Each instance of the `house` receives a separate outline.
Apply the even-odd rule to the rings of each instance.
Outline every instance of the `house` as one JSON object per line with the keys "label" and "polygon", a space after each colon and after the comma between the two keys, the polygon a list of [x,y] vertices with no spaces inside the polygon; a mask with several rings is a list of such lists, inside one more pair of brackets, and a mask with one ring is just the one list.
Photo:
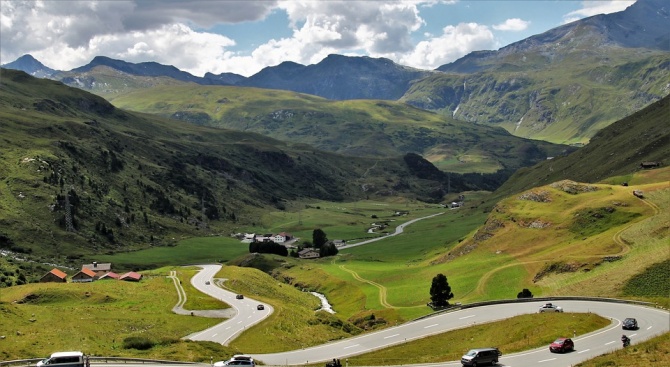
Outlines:
{"label": "house", "polygon": [[644,169],[647,169],[660,167],[660,162],[646,161],[645,162],[641,162],[640,167]]}
{"label": "house", "polygon": [[58,269],[54,268],[49,272],[42,277],[40,278],[39,282],[53,282],[66,283],[67,281],[67,274],[64,272]]}
{"label": "house", "polygon": [[129,272],[124,274],[119,277],[119,280],[130,281],[135,281],[137,282],[141,280],[142,279],[142,275],[136,272]]}
{"label": "house", "polygon": [[292,235],[288,233],[284,232],[280,232],[282,233],[275,234],[272,238],[272,240],[276,243],[283,243],[292,239]]}
{"label": "house", "polygon": [[306,248],[298,252],[298,254],[299,258],[304,259],[310,259],[319,258],[320,256],[319,252],[316,250],[312,248]]}
{"label": "house", "polygon": [[117,274],[113,272],[109,272],[99,277],[98,280],[111,279],[118,280],[120,276]]}
{"label": "house", "polygon": [[73,283],[76,282],[91,282],[97,279],[98,278],[97,273],[87,268],[83,268],[79,272],[74,275],[73,276],[71,280]]}
{"label": "house", "polygon": [[81,269],[85,268],[91,270],[96,273],[97,277],[99,277],[111,271],[111,263],[100,263],[94,262],[91,264],[84,264]]}

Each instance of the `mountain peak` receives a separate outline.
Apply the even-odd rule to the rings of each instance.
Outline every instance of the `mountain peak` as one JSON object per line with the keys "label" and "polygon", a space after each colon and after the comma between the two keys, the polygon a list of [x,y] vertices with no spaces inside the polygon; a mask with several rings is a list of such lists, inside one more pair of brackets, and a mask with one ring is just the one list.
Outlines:
{"label": "mountain peak", "polygon": [[25,54],[14,61],[6,64],[3,64],[2,67],[10,69],[19,70],[23,71],[33,76],[40,78],[47,78],[52,76],[58,72],[53,69],[49,68],[44,65],[39,61],[29,54]]}

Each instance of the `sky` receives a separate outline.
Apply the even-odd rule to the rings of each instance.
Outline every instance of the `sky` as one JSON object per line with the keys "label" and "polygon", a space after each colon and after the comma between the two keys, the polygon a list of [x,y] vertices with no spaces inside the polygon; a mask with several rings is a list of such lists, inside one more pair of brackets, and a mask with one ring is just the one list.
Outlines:
{"label": "sky", "polygon": [[433,69],[453,61],[473,51],[498,49],[509,44],[584,17],[623,10],[636,1],[623,0],[574,1],[570,0],[366,0],[114,0],[94,1],[44,0],[38,1],[0,0],[0,64],[10,63],[26,53],[31,55],[48,67],[59,70],[68,70],[88,64],[95,56],[105,56],[134,63],[151,61],[173,66],[197,76],[227,72],[250,76],[267,67],[290,61],[305,65],[316,64],[330,54],[387,58],[399,64],[422,69]]}

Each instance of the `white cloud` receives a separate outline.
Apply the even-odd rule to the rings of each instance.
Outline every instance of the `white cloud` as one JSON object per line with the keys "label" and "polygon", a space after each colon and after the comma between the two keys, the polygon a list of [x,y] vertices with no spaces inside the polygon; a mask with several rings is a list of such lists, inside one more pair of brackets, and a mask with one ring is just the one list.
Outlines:
{"label": "white cloud", "polygon": [[235,42],[226,37],[211,33],[193,31],[194,26],[206,27],[218,23],[262,20],[276,5],[276,1],[215,1],[169,0],[61,1],[3,1],[0,11],[2,41],[0,51],[2,63],[10,62],[28,52],[48,66],[56,69],[67,70],[84,64],[97,55],[122,58],[131,62],[153,61],[170,64],[191,72],[201,74],[225,56],[224,47],[233,46]]}
{"label": "white cloud", "polygon": [[448,26],[444,28],[441,36],[430,39],[426,41],[419,42],[416,48],[410,53],[399,58],[399,62],[405,65],[426,69],[433,69],[444,64],[451,62],[473,51],[487,49],[492,49],[495,44],[493,35],[490,29],[486,26],[473,23],[462,23],[455,26]]}
{"label": "white cloud", "polygon": [[527,29],[530,24],[530,21],[525,21],[519,18],[511,18],[502,23],[497,25],[493,25],[492,28],[496,30],[503,31],[522,31]]}
{"label": "white cloud", "polygon": [[302,40],[309,40],[325,47],[330,47],[338,49],[359,49],[371,53],[383,53],[403,51],[407,51],[412,48],[410,34],[422,25],[422,21],[418,14],[417,2],[393,1],[378,2],[372,1],[323,1],[297,0],[295,1],[282,1],[279,6],[286,11],[292,26]]}
{"label": "white cloud", "polygon": [[568,23],[587,17],[600,14],[607,14],[624,10],[635,2],[635,0],[606,0],[602,1],[582,1],[582,8],[571,12],[563,16],[564,20],[564,23]]}

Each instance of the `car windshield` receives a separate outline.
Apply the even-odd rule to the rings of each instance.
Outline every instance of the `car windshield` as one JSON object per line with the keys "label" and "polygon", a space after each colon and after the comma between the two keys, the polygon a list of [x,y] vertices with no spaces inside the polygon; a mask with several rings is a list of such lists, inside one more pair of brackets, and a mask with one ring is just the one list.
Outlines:
{"label": "car windshield", "polygon": [[476,356],[477,352],[476,350],[471,350],[465,355],[470,356]]}
{"label": "car windshield", "polygon": [[558,339],[553,342],[556,344],[562,344],[564,343],[564,339]]}

